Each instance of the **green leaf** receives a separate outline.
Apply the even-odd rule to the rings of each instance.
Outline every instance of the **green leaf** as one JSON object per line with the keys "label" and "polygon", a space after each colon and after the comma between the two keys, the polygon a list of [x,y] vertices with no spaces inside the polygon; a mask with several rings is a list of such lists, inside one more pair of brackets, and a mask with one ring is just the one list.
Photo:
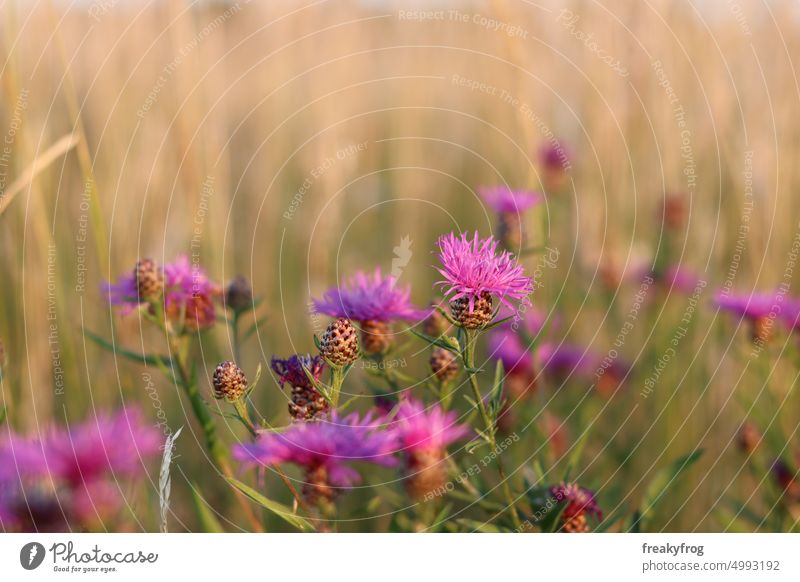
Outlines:
{"label": "green leaf", "polygon": [[459,346],[454,345],[454,341],[448,341],[448,339],[436,338],[417,331],[412,329],[411,333],[424,340],[430,344],[447,350],[458,355],[460,354]]}
{"label": "green leaf", "polygon": [[515,315],[511,315],[500,320],[489,323],[482,327],[480,331],[487,331],[495,328],[504,324],[513,319],[514,319]]}
{"label": "green leaf", "polygon": [[656,506],[664,496],[664,494],[677,478],[697,461],[704,452],[701,448],[681,457],[657,473],[651,481],[646,490],[639,509],[634,516],[630,527],[631,531],[638,531],[645,530]]}
{"label": "green leaf", "polygon": [[171,367],[171,359],[165,355],[140,354],[114,345],[101,337],[84,328],[83,332],[85,336],[101,347],[117,355],[122,356],[132,361],[142,364],[156,366],[164,366]]}
{"label": "green leaf", "polygon": [[247,485],[231,477],[226,477],[226,480],[242,492],[250,499],[276,515],[294,527],[303,531],[312,531],[315,529],[308,520],[296,514],[288,507],[278,502],[269,499]]}
{"label": "green leaf", "polygon": [[0,426],[2,426],[5,422],[7,418],[7,408],[3,407],[2,411],[0,411]]}
{"label": "green leaf", "polygon": [[191,489],[194,506],[197,517],[203,532],[208,533],[225,533],[224,529],[213,512],[198,493],[199,489],[195,483],[191,483]]}
{"label": "green leaf", "polygon": [[456,519],[456,523],[462,527],[473,532],[476,531],[484,533],[501,533],[503,530],[492,524],[470,519]]}
{"label": "green leaf", "polygon": [[243,335],[243,339],[247,339],[251,337],[254,333],[258,331],[261,327],[269,319],[265,316],[256,320],[248,329]]}

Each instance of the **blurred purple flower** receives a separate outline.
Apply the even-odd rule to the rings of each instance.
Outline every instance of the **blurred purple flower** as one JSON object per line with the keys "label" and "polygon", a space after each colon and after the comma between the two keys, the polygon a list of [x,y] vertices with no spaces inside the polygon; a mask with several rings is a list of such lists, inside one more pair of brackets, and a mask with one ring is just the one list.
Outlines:
{"label": "blurred purple flower", "polygon": [[755,292],[749,295],[739,294],[726,294],[723,292],[718,292],[714,297],[714,302],[720,309],[750,320],[754,320],[769,317],[774,308],[776,315],[780,309],[783,303],[777,292]]}
{"label": "blurred purple flower", "polygon": [[428,316],[429,311],[417,309],[410,301],[410,287],[399,287],[394,276],[382,276],[380,268],[377,268],[371,276],[360,271],[346,285],[329,289],[320,300],[313,301],[316,312],[335,317],[342,317],[361,322],[369,321],[422,320]]}
{"label": "blurred purple flower", "polygon": [[539,204],[544,200],[543,196],[537,192],[518,190],[513,190],[506,186],[496,186],[480,188],[479,192],[484,201],[494,210],[499,213],[520,213],[529,208]]}
{"label": "blurred purple flower", "polygon": [[598,522],[602,520],[603,514],[596,500],[595,494],[591,491],[576,484],[563,482],[550,488],[550,494],[560,503],[566,504],[561,516],[564,531],[576,532],[589,530],[588,526],[585,521],[586,514],[594,517]]}
{"label": "blurred purple flower", "polygon": [[465,437],[470,433],[469,427],[457,423],[458,413],[445,411],[437,404],[426,408],[422,402],[412,399],[406,399],[400,403],[396,417],[388,426],[388,430],[396,435],[399,451],[411,455],[424,451],[444,451],[449,444]]}
{"label": "blurred purple flower", "polygon": [[553,170],[565,170],[569,168],[571,164],[571,152],[564,146],[559,143],[543,145],[539,151],[539,158],[541,163],[545,168]]}
{"label": "blurred purple flower", "polygon": [[[501,361],[507,373],[530,374],[534,368],[533,354],[513,326],[511,321],[489,332],[488,337],[488,349],[490,357]],[[518,324],[520,330],[531,339],[535,339],[542,331],[547,320],[547,314],[537,309],[529,309]],[[501,312],[500,317],[508,316]]]}
{"label": "blurred purple flower", "polygon": [[379,423],[369,414],[361,418],[355,413],[342,417],[334,412],[330,419],[311,423],[297,423],[282,432],[263,432],[254,443],[243,443],[234,446],[233,453],[235,459],[249,465],[258,464],[269,466],[291,463],[303,467],[307,472],[324,469],[330,484],[337,487],[346,487],[360,482],[360,475],[349,464],[355,462],[366,462],[388,466],[396,465],[396,460],[392,455],[396,438],[392,433],[379,429]]}
{"label": "blurred purple flower", "polygon": [[[204,270],[198,265],[192,265],[186,256],[180,256],[175,261],[164,266],[164,309],[168,319],[174,322],[182,321],[187,328],[194,330],[204,329],[213,325],[216,321],[214,298],[222,293],[220,286],[210,280]],[[139,298],[135,276],[132,272],[118,278],[117,283],[104,283],[100,288],[109,304],[121,307],[122,314],[127,314],[142,305]]]}
{"label": "blurred purple flower", "polygon": [[508,251],[497,253],[499,243],[491,237],[481,240],[476,231],[471,241],[464,232],[459,238],[453,233],[440,237],[438,244],[440,251],[438,257],[443,267],[437,269],[445,279],[436,283],[446,289],[444,293],[451,302],[466,296],[469,300],[469,313],[473,312],[475,302],[484,292],[497,296],[502,303],[513,308],[508,298],[519,300],[526,304],[530,303],[528,296],[533,292],[533,282],[531,278],[524,275],[524,269]]}

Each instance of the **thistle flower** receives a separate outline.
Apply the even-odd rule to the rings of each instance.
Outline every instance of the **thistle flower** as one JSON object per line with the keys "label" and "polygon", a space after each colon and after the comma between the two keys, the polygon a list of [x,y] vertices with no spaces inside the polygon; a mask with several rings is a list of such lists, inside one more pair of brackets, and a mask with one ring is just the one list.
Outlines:
{"label": "thistle flower", "polygon": [[288,406],[290,415],[295,421],[304,421],[322,418],[328,413],[329,403],[314,386],[306,374],[306,370],[315,380],[320,381],[325,365],[324,361],[321,356],[315,356],[295,354],[286,359],[273,358],[271,364],[272,369],[277,375],[281,387],[288,383],[291,387],[291,401]]}
{"label": "thistle flower", "polygon": [[435,377],[441,382],[448,382],[454,379],[458,375],[459,367],[456,355],[451,351],[441,347],[434,347],[429,362],[431,370]]}
{"label": "thistle flower", "polygon": [[235,402],[241,399],[247,391],[248,381],[243,370],[231,361],[224,361],[217,365],[213,374],[213,385],[214,397],[219,400],[223,399],[228,402]]}
{"label": "thistle flower", "polygon": [[598,522],[602,520],[603,514],[598,505],[593,492],[576,484],[563,482],[550,488],[550,493],[559,504],[565,504],[564,510],[561,514],[561,531],[568,533],[583,533],[591,530],[586,519],[587,515],[594,517]]}
{"label": "thistle flower", "polygon": [[[213,326],[216,321],[214,298],[220,294],[219,287],[211,281],[200,267],[191,265],[187,257],[183,256],[165,266],[163,272],[163,307],[167,319],[174,324],[180,324],[184,328],[178,331],[197,331]],[[140,281],[145,276],[139,271],[146,272],[140,261],[133,273],[121,277],[116,284],[107,283],[102,286],[101,290],[110,304],[121,307],[122,314],[126,314],[138,308],[144,303],[144,296],[140,294]],[[155,289],[153,269],[148,267],[148,289]],[[152,304],[149,309],[153,312]]]}
{"label": "thistle flower", "polygon": [[151,259],[146,258],[138,261],[134,269],[133,274],[137,289],[138,296],[141,301],[153,301],[158,299],[163,291],[164,283],[163,273],[157,263]]}
{"label": "thistle flower", "polygon": [[249,280],[243,276],[237,276],[230,281],[225,290],[225,305],[235,313],[240,313],[248,309],[253,306],[253,291]]}
{"label": "thistle flower", "polygon": [[0,441],[0,520],[11,528],[26,531],[62,531],[74,519],[89,528],[92,520],[109,517],[118,512],[122,502],[118,485],[110,486],[109,479],[118,480],[122,475],[133,476],[143,471],[143,461],[158,454],[161,440],[159,431],[143,423],[137,410],[128,408],[111,415],[101,414],[95,418],[65,429],[54,428],[35,438],[26,438],[12,433]]}
{"label": "thistle flower", "polygon": [[405,486],[412,497],[420,499],[444,486],[446,479],[444,460],[448,445],[467,436],[471,432],[467,426],[457,424],[457,414],[453,412],[446,412],[438,405],[434,405],[427,409],[420,401],[408,399],[400,403],[395,420],[390,424],[389,429],[396,437],[399,450],[404,453],[407,462],[408,478]]}
{"label": "thistle flower", "polygon": [[528,296],[533,290],[532,279],[524,275],[523,269],[508,251],[497,254],[498,242],[491,237],[480,240],[476,231],[473,239],[469,240],[464,232],[459,238],[453,233],[441,237],[438,242],[439,252],[438,257],[442,265],[438,270],[445,279],[436,283],[446,289],[444,295],[449,298],[454,318],[467,329],[477,329],[492,319],[492,296],[496,296],[503,304],[513,308],[510,299],[518,300],[526,304],[530,303]]}
{"label": "thistle flower", "polygon": [[236,445],[233,450],[234,459],[249,465],[275,466],[290,463],[300,466],[306,473],[306,482],[303,489],[305,497],[312,503],[330,503],[342,488],[350,487],[362,481],[360,475],[351,465],[357,461],[389,466],[395,465],[396,461],[392,456],[396,436],[389,432],[378,429],[378,423],[369,414],[361,418],[355,413],[343,417],[333,412],[330,419],[312,423],[295,423],[283,432],[262,432],[255,442]]}
{"label": "thistle flower", "polygon": [[504,186],[497,186],[489,188],[480,188],[480,193],[485,202],[497,212],[498,220],[497,230],[499,239],[507,249],[520,249],[526,244],[526,232],[521,217],[522,212],[544,200],[539,193],[524,191],[516,191]]}
{"label": "thistle flower", "polygon": [[497,213],[519,213],[541,203],[544,199],[540,193],[520,190],[513,190],[505,186],[494,186],[494,187],[479,188],[480,195],[489,206]]}
{"label": "thistle flower", "polygon": [[719,309],[733,314],[747,321],[750,326],[750,338],[755,343],[764,343],[772,337],[774,318],[780,313],[782,304],[782,297],[775,292],[757,292],[750,295],[742,295],[738,294],[730,295],[719,291],[714,298],[714,302]]}
{"label": "thistle flower", "polygon": [[353,362],[358,358],[359,350],[357,335],[355,329],[348,319],[340,318],[330,324],[323,334],[320,340],[320,349],[321,355],[335,366],[345,366]]}
{"label": "thistle flower", "polygon": [[313,301],[316,312],[339,318],[345,318],[359,322],[362,327],[362,343],[365,352],[369,354],[385,352],[392,343],[391,323],[399,320],[414,321],[423,319],[428,315],[426,311],[415,308],[410,301],[410,287],[397,286],[397,279],[393,276],[382,276],[380,268],[376,268],[371,276],[359,271],[346,285],[328,290],[321,299]]}
{"label": "thistle flower", "polygon": [[543,172],[543,182],[547,191],[559,191],[563,190],[566,184],[567,171],[571,168],[570,152],[563,146],[557,142],[546,144],[539,150],[539,159]]}

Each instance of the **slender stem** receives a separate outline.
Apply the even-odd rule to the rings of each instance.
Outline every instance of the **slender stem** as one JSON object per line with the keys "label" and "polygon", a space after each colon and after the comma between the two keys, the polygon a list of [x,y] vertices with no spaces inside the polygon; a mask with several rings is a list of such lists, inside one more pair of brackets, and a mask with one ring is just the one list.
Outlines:
{"label": "slender stem", "polygon": [[[175,353],[174,366],[177,370],[179,383],[183,388],[189,399],[194,413],[204,432],[206,447],[211,455],[214,462],[222,472],[225,477],[232,478],[234,475],[228,460],[227,452],[217,436],[215,424],[210,412],[203,401],[197,385],[188,370],[187,357],[188,353],[186,342],[181,342],[175,336],[171,336],[169,340],[173,351]],[[263,528],[253,512],[250,504],[241,492],[235,489],[235,497],[255,531],[262,532]]]}
{"label": "slender stem", "polygon": [[334,409],[337,407],[339,400],[344,377],[344,369],[340,366],[331,366],[331,404]]}
{"label": "slender stem", "polygon": [[233,315],[231,320],[232,344],[232,348],[234,359],[238,366],[242,366],[241,351],[240,324],[240,314],[237,310]]}
{"label": "slender stem", "polygon": [[[484,422],[486,435],[493,452],[497,448],[495,435],[496,431],[495,423],[490,417],[483,398],[474,369],[474,349],[477,342],[478,333],[474,330],[465,329],[465,339],[462,357],[465,367],[465,371],[468,377],[479,412]],[[511,514],[512,521],[515,527],[520,528],[521,522],[515,504],[515,500],[510,488],[501,457],[498,454],[497,459],[498,471],[501,481],[502,490]]]}

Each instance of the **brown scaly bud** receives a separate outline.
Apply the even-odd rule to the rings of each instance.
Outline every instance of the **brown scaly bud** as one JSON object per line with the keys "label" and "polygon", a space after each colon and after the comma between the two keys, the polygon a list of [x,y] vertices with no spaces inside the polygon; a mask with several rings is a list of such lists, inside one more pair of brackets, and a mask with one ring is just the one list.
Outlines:
{"label": "brown scaly bud", "polygon": [[590,529],[585,515],[581,513],[570,517],[564,518],[561,531],[565,533],[588,533]]}
{"label": "brown scaly bud", "polygon": [[133,272],[137,287],[139,298],[143,301],[153,301],[159,298],[163,290],[164,284],[163,274],[160,268],[156,262],[149,258],[145,258],[138,261]]}
{"label": "brown scaly bud", "polygon": [[213,375],[213,381],[214,395],[216,399],[223,399],[229,402],[234,402],[240,399],[245,393],[247,389],[248,383],[245,373],[233,362],[229,361],[224,361],[217,366]]}
{"label": "brown scaly bud", "polygon": [[497,226],[498,238],[507,250],[517,251],[523,247],[526,241],[526,236],[519,212],[503,212],[498,215],[498,224]]}
{"label": "brown scaly bud", "polygon": [[482,292],[480,296],[474,299],[473,311],[469,312],[469,297],[462,297],[450,302],[450,305],[453,317],[460,325],[466,329],[477,329],[485,325],[491,321],[493,315],[492,302],[492,296],[487,292]]}
{"label": "brown scaly bud", "polygon": [[339,318],[330,324],[324,332],[320,341],[320,352],[323,357],[336,366],[344,366],[354,362],[359,357],[359,348],[357,334],[356,330],[350,321],[345,318]]}
{"label": "brown scaly bud", "polygon": [[253,304],[253,293],[251,285],[248,279],[243,276],[237,276],[230,281],[225,290],[225,302],[226,306],[236,312],[240,312],[250,308]]}
{"label": "brown scaly bud", "polygon": [[430,307],[431,310],[429,315],[425,320],[423,326],[423,332],[427,335],[433,337],[439,337],[447,332],[450,326],[450,324],[443,314],[436,309],[437,305],[431,302]]}
{"label": "brown scaly bud", "polygon": [[736,437],[736,442],[739,449],[745,453],[752,453],[761,441],[762,435],[756,426],[752,422],[746,421],[740,428]]}
{"label": "brown scaly bud", "polygon": [[432,372],[440,382],[447,382],[452,380],[458,375],[459,367],[456,356],[453,352],[441,347],[434,347],[430,360],[430,367]]}
{"label": "brown scaly bud", "polygon": [[408,462],[408,469],[409,475],[405,484],[408,494],[413,498],[419,500],[425,499],[430,492],[441,491],[446,485],[446,474],[444,466],[444,451],[440,449],[423,449],[411,453]]}
{"label": "brown scaly bud", "polygon": [[367,354],[376,354],[385,353],[392,344],[393,340],[391,326],[389,322],[374,320],[361,321],[363,351]]}

